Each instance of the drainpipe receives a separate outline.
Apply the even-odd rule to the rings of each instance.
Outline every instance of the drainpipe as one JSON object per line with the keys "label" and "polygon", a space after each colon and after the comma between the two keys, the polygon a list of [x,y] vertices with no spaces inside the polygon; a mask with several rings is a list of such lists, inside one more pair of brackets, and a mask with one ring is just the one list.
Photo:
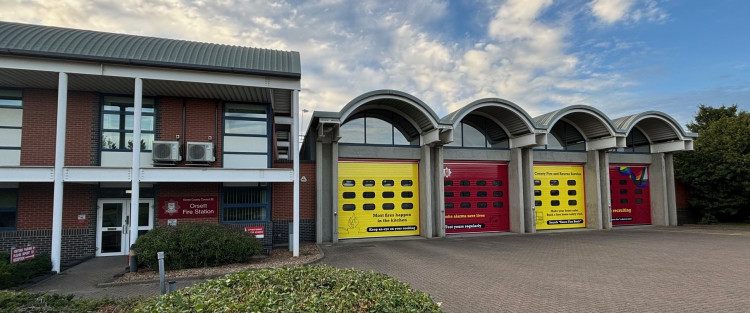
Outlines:
{"label": "drainpipe", "polygon": [[58,91],[57,116],[54,173],[53,200],[52,238],[51,247],[51,255],[52,271],[60,274],[61,254],[62,224],[63,208],[63,181],[65,154],[66,120],[68,85],[68,78],[67,73],[59,72]]}

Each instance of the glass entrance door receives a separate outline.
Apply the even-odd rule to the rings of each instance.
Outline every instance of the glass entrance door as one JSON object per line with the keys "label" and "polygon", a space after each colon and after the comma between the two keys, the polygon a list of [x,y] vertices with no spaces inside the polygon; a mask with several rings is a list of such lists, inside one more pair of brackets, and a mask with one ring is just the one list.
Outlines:
{"label": "glass entrance door", "polygon": [[[97,227],[97,247],[96,256],[103,256],[124,255],[129,253],[130,241],[130,225],[131,221],[130,212],[130,200],[108,199],[103,199],[98,202]],[[141,200],[139,204],[138,228],[139,236],[153,228],[153,200]]]}

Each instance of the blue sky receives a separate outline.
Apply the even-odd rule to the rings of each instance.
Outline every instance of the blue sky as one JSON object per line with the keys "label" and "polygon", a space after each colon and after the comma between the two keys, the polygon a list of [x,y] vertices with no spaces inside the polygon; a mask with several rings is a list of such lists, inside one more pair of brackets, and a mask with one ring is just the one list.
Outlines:
{"label": "blue sky", "polygon": [[582,104],[595,106],[613,118],[648,110],[659,110],[671,115],[683,124],[691,120],[700,103],[714,106],[736,104],[747,111],[750,106],[750,1],[742,0],[568,0],[564,1],[542,0],[387,1],[383,0],[346,1],[340,0],[299,1],[221,0],[150,0],[93,1],[1,0],[0,5],[5,20],[9,21],[275,49],[300,51],[303,67],[301,107],[310,110],[337,110],[359,94],[378,89],[398,89],[420,98],[442,116],[472,101],[487,97],[504,98],[521,106],[535,116],[569,105]]}

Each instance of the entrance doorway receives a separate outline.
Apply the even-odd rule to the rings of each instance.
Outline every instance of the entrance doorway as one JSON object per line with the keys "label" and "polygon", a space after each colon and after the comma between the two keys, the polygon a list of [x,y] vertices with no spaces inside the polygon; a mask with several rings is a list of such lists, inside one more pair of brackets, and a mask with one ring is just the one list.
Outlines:
{"label": "entrance doorway", "polygon": [[[132,220],[130,214],[131,201],[126,199],[99,199],[97,209],[97,219],[96,256],[106,256],[125,255],[129,253],[130,241],[130,224]],[[145,233],[153,228],[153,200],[147,199],[139,200],[139,215],[137,219],[139,236]]]}

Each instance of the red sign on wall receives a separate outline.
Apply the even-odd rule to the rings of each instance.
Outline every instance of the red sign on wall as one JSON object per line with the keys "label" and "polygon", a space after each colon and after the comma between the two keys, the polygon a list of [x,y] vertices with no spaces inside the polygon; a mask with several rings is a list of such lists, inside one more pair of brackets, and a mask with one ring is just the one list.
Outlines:
{"label": "red sign on wall", "polygon": [[33,259],[35,258],[35,254],[36,248],[35,246],[25,246],[21,247],[15,248],[11,250],[11,258],[10,263],[16,263]]}
{"label": "red sign on wall", "polygon": [[160,197],[158,200],[158,217],[171,219],[178,218],[195,218],[218,217],[218,201],[216,197]]}
{"label": "red sign on wall", "polygon": [[251,233],[257,237],[255,238],[264,238],[264,226],[247,226],[246,228],[245,226],[245,231]]}

